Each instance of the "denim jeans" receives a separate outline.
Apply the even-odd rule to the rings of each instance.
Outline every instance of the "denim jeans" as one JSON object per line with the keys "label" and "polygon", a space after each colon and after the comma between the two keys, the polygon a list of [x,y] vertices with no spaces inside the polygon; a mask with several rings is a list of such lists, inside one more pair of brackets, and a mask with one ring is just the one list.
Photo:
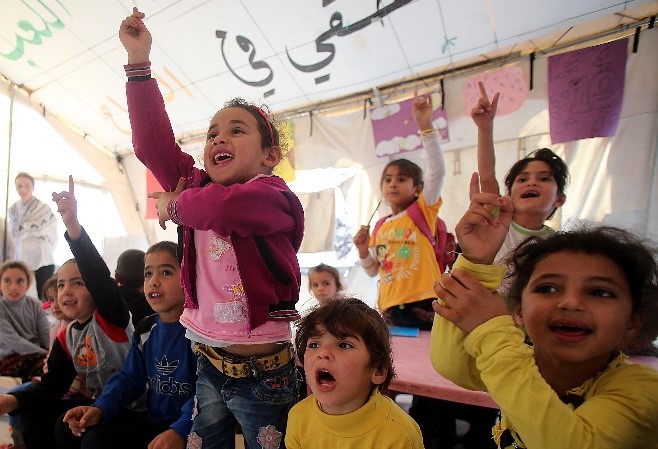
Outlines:
{"label": "denim jeans", "polygon": [[217,370],[205,357],[200,355],[197,364],[196,404],[193,414],[193,425],[187,444],[187,449],[230,449],[234,447],[235,429],[236,420],[241,425],[246,449],[269,449],[284,448],[284,439],[288,412],[297,400],[298,392],[297,374],[294,359],[279,369],[270,371],[261,371],[256,364],[252,364],[252,375],[245,378],[235,378],[229,377]]}

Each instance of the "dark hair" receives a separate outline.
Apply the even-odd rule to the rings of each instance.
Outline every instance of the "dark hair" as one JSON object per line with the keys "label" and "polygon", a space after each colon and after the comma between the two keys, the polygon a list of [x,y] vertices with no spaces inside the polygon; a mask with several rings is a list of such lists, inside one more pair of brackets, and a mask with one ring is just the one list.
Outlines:
{"label": "dark hair", "polygon": [[396,159],[391,161],[384,167],[380,181],[380,187],[384,180],[385,173],[388,168],[394,166],[398,168],[400,174],[413,179],[413,186],[424,185],[423,176],[423,171],[418,165],[411,161],[407,159],[402,158],[400,159]]}
{"label": "dark hair", "polygon": [[[569,172],[568,167],[564,161],[552,151],[547,148],[541,148],[531,153],[524,158],[516,162],[510,169],[505,178],[505,184],[507,191],[507,195],[511,194],[512,187],[516,178],[527,166],[530,162],[537,161],[542,161],[549,165],[552,174],[557,184],[559,195],[564,195],[565,189],[569,181]],[[551,218],[555,212],[554,209],[547,218]]]}
{"label": "dark hair", "polygon": [[8,260],[0,265],[0,277],[9,269],[18,269],[24,272],[25,276],[26,274],[28,288],[31,284],[31,270],[25,262],[18,260]]}
{"label": "dark hair", "polygon": [[390,332],[387,325],[382,317],[377,311],[360,300],[352,297],[333,297],[313,309],[297,323],[297,331],[295,339],[295,345],[299,359],[303,363],[308,340],[318,334],[318,326],[324,326],[329,333],[338,338],[349,336],[357,336],[362,339],[370,354],[370,366],[387,370],[386,380],[377,387],[382,392],[386,392],[391,381],[395,376],[391,352]]}
{"label": "dark hair", "polygon": [[606,257],[621,268],[624,273],[628,283],[633,304],[633,311],[643,314],[644,321],[636,340],[651,343],[658,335],[658,265],[654,257],[655,249],[628,231],[610,226],[589,226],[582,223],[577,229],[540,236],[531,236],[519,245],[513,252],[509,260],[510,271],[508,275],[512,282],[507,295],[511,310],[516,311],[521,307],[522,293],[538,263],[547,257],[558,252],[581,253]]}
{"label": "dark hair", "polygon": [[[176,242],[170,241],[162,241],[154,244],[146,251],[145,255],[147,255],[158,252],[165,252],[170,254],[173,258],[177,260],[177,254],[178,246]],[[143,283],[143,276],[142,281]]]}
{"label": "dark hair", "polygon": [[275,126],[268,109],[257,105],[239,97],[230,100],[225,103],[223,109],[234,107],[243,109],[250,113],[255,118],[257,122],[263,149],[271,147],[279,144],[279,132]]}
{"label": "dark hair", "polygon": [[318,273],[323,272],[330,273],[333,277],[335,281],[336,287],[338,291],[342,290],[344,288],[340,280],[340,273],[335,267],[322,263],[318,265],[309,269],[309,290],[311,287],[310,273]]}
{"label": "dark hair", "polygon": [[35,185],[35,181],[33,177],[27,173],[25,172],[20,172],[16,175],[15,179],[15,183],[19,178],[25,178],[30,180],[33,187]]}
{"label": "dark hair", "polygon": [[136,249],[128,249],[120,254],[118,258],[115,273],[117,280],[123,286],[134,289],[142,288],[144,284],[144,260],[145,254],[143,251]]}
{"label": "dark hair", "polygon": [[41,293],[41,297],[44,302],[46,299],[46,294],[47,290],[51,288],[55,290],[57,293],[57,277],[58,276],[54,275],[45,281],[45,282],[42,287]]}

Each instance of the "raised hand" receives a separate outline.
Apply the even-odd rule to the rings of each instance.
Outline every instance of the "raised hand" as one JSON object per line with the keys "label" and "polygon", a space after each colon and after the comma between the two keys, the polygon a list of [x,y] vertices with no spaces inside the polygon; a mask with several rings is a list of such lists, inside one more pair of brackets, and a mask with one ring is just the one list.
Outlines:
{"label": "raised hand", "polygon": [[417,95],[417,91],[415,91],[412,106],[412,115],[417,124],[420,131],[421,131],[433,128],[432,121],[433,104],[431,95]]}
{"label": "raised hand", "polygon": [[156,208],[158,212],[159,223],[162,229],[166,229],[165,222],[171,219],[171,218],[167,209],[170,201],[178,197],[185,188],[185,178],[181,177],[174,192],[153,192],[148,194],[148,198],[153,198],[157,200]]}
{"label": "raised hand", "polygon": [[512,204],[509,196],[500,197],[496,194],[480,192],[478,174],[474,173],[471,178],[470,193],[471,202],[468,209],[455,228],[457,238],[464,255],[469,261],[479,264],[490,264],[494,262],[495,256],[502,245],[508,232],[512,215]]}
{"label": "raised hand", "polygon": [[78,406],[67,411],[63,418],[63,422],[67,423],[73,434],[79,437],[85,432],[86,428],[97,424],[102,420],[103,416],[102,410],[99,408],[91,406]]}
{"label": "raised hand", "polygon": [[478,129],[485,131],[489,131],[493,129],[493,123],[496,113],[500,92],[496,93],[490,102],[484,85],[481,81],[478,84],[481,95],[478,101],[471,111],[471,116]]}
{"label": "raised hand", "polygon": [[137,7],[133,7],[133,11],[131,15],[127,16],[121,23],[119,31],[119,37],[128,54],[128,64],[140,63],[149,61],[150,52],[152,43],[152,37],[149,31],[143,22],[145,14],[139,11]]}
{"label": "raised hand", "polygon": [[57,205],[57,210],[61,216],[70,238],[74,240],[77,240],[81,234],[82,229],[77,217],[77,201],[74,192],[74,182],[72,176],[69,174],[69,180],[68,190],[57,193],[55,192],[52,193],[52,199]]}

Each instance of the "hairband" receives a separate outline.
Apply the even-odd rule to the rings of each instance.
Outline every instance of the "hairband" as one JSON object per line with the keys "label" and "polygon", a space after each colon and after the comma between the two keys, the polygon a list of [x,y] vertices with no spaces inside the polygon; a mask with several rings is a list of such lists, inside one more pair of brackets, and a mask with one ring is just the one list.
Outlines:
{"label": "hairband", "polygon": [[274,134],[273,129],[267,114],[262,108],[256,107],[256,108],[258,112],[264,119],[267,125],[269,132],[271,140],[271,145],[275,144],[274,138]]}

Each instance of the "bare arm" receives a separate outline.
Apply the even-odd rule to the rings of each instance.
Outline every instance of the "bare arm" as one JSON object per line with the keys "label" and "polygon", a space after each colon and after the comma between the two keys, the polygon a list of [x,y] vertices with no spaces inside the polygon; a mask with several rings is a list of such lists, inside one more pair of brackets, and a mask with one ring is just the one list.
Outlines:
{"label": "bare arm", "polygon": [[490,103],[486,91],[482,82],[478,82],[481,96],[476,105],[471,112],[471,116],[478,129],[478,145],[477,149],[478,171],[480,179],[481,191],[484,193],[489,193],[500,194],[500,189],[495,174],[495,153],[493,137],[493,122],[496,112],[500,93],[496,93]]}

